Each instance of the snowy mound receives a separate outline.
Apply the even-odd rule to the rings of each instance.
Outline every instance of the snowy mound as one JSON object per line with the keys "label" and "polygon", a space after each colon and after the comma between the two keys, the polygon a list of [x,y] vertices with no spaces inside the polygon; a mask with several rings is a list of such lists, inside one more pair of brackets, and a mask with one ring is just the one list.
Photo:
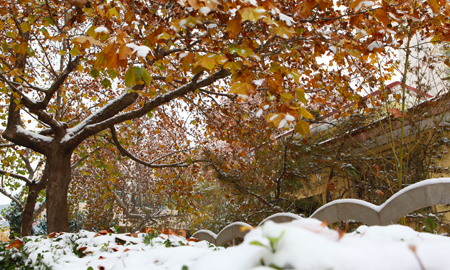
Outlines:
{"label": "snowy mound", "polygon": [[27,237],[20,253],[14,247],[1,253],[0,264],[5,256],[5,252],[15,252],[15,256],[22,256],[28,266],[65,270],[76,269],[132,269],[227,270],[297,269],[334,269],[365,269],[399,269],[418,270],[445,269],[450,267],[450,257],[446,255],[450,249],[450,238],[426,233],[420,233],[402,225],[378,226],[360,226],[356,232],[347,234],[329,229],[321,221],[314,219],[299,219],[289,223],[277,224],[269,221],[259,228],[251,230],[245,237],[244,241],[241,245],[224,249],[216,247],[205,241],[196,242],[172,235],[126,234],[105,233],[100,234],[84,231],[74,234],[70,233],[51,235],[52,238],[42,237]]}

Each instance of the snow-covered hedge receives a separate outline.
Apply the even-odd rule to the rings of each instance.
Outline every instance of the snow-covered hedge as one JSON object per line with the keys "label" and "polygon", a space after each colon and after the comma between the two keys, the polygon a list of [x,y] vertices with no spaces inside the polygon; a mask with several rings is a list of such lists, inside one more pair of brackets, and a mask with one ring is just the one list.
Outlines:
{"label": "snow-covered hedge", "polygon": [[250,231],[241,245],[228,248],[217,247],[205,241],[195,242],[174,235],[130,234],[118,234],[105,232],[97,233],[83,231],[76,233],[53,234],[48,237],[28,237],[23,239],[24,243],[17,241],[5,249],[6,245],[0,247],[0,269],[7,269],[62,269],[66,270],[77,269],[87,270],[134,269],[221,270],[308,269],[346,269],[404,269],[413,270],[450,269],[450,238],[433,234],[416,232],[408,227],[398,225],[382,226],[361,226],[353,233],[345,234],[328,228],[320,221],[313,219],[301,219],[289,223],[277,224],[270,221],[261,227]]}

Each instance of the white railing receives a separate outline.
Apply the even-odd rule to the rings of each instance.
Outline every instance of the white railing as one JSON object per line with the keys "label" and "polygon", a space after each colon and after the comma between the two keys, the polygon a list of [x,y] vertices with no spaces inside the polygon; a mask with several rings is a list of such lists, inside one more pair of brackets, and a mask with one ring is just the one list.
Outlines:
{"label": "white railing", "polygon": [[[336,222],[344,220],[356,220],[364,223],[368,225],[389,225],[409,213],[427,207],[442,204],[450,204],[450,178],[440,178],[425,180],[411,185],[398,192],[391,197],[384,203],[378,206],[361,200],[351,199],[342,199],[330,202],[324,205],[314,212],[310,217],[325,221],[330,224]],[[223,245],[234,239],[244,237],[249,231],[241,228],[243,227],[250,229],[254,227],[244,222],[235,222],[222,229],[217,235],[209,230],[199,230],[191,236],[200,240],[206,240],[216,245]],[[278,213],[268,217],[259,224],[258,227],[262,225],[269,220],[279,223],[288,222],[303,217],[290,213]]]}

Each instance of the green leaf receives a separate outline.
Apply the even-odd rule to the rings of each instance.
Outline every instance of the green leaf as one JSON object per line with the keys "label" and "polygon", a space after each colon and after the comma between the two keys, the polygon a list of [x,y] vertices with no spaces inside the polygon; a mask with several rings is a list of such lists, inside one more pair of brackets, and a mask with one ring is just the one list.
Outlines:
{"label": "green leaf", "polygon": [[115,70],[111,68],[108,69],[108,74],[110,75],[111,79],[115,79],[117,76],[117,74]]}
{"label": "green leaf", "polygon": [[103,79],[101,83],[104,88],[111,88],[112,85],[110,80],[106,78],[104,79]]}
{"label": "green leaf", "polygon": [[35,51],[30,47],[28,47],[26,51],[27,54],[32,57],[33,56],[35,55]]}
{"label": "green leaf", "polygon": [[99,72],[97,68],[93,68],[90,72],[91,76],[95,79],[97,79],[99,76]]}
{"label": "green leaf", "polygon": [[125,84],[126,86],[130,86],[134,84],[136,78],[135,77],[134,69],[133,68],[129,68],[126,73],[125,76]]}
{"label": "green leaf", "polygon": [[153,79],[152,78],[148,72],[145,68],[142,68],[143,72],[142,73],[142,78],[144,81],[146,85],[150,85],[150,83],[151,83]]}
{"label": "green leaf", "polygon": [[255,240],[251,242],[250,241],[250,245],[254,245],[258,246],[267,247],[265,245],[260,242],[256,240]]}
{"label": "green leaf", "polygon": [[111,8],[107,13],[107,17],[110,18],[113,16],[116,16],[117,19],[120,20],[120,16],[116,8],[114,7],[115,8]]}
{"label": "green leaf", "polygon": [[46,17],[45,20],[47,22],[51,25],[55,25],[53,20],[49,17]]}
{"label": "green leaf", "polygon": [[82,53],[76,48],[73,48],[69,53],[73,56],[75,57],[76,56]]}
{"label": "green leaf", "polygon": [[2,50],[5,52],[9,51],[8,50],[8,46],[5,40],[3,40],[2,45]]}

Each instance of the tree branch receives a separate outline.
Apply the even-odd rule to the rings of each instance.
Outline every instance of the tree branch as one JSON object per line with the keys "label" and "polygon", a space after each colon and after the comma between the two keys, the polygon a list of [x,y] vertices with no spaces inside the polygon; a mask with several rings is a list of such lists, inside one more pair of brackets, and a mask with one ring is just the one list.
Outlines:
{"label": "tree branch", "polygon": [[194,92],[193,91],[198,88],[203,87],[210,85],[216,81],[223,78],[227,77],[231,75],[230,71],[226,69],[223,69],[206,78],[198,82],[197,81],[203,72],[201,72],[196,74],[193,78],[191,83],[184,85],[173,91],[167,93],[163,95],[159,96],[152,100],[146,103],[139,109],[128,112],[118,115],[113,116],[106,120],[97,124],[89,125],[73,139],[78,143],[81,143],[84,139],[112,126],[113,125],[129,120],[141,117],[142,116],[156,108],[171,101],[175,99],[183,96],[190,92]]}
{"label": "tree branch", "polygon": [[0,148],[12,147],[16,145],[17,144],[11,143],[7,144],[0,144]]}
{"label": "tree branch", "polygon": [[85,156],[80,159],[71,166],[71,169],[73,169],[80,165],[83,161],[90,157],[93,153],[103,148],[104,147],[99,147],[90,152]]}
{"label": "tree branch", "polygon": [[0,188],[0,193],[1,193],[12,200],[13,201],[19,206],[21,212],[23,212],[23,210],[24,210],[22,205],[21,205],[20,201],[19,201],[14,197],[10,194],[6,192],[3,188]]}
{"label": "tree branch", "polygon": [[28,184],[32,184],[31,180],[24,176],[13,173],[0,169],[0,175],[10,176],[11,177],[24,181]]}
{"label": "tree branch", "polygon": [[187,162],[183,162],[168,164],[154,164],[155,162],[160,160],[168,156],[176,153],[181,151],[176,151],[174,152],[159,158],[150,162],[147,162],[140,159],[136,157],[126,150],[120,143],[117,137],[117,134],[115,129],[113,125],[110,128],[113,140],[114,143],[121,154],[128,157],[134,161],[145,166],[153,168],[174,167],[187,167],[194,163],[199,162],[209,162],[209,160],[195,160],[189,163]]}

